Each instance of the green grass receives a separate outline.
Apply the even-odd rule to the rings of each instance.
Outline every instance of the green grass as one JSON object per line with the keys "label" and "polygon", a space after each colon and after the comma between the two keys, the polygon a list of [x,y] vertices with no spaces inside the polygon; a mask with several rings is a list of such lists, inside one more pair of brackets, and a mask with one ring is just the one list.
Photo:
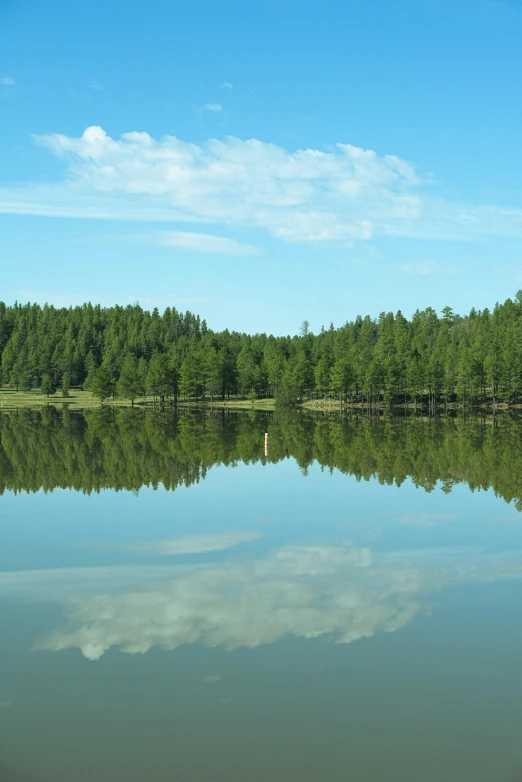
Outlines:
{"label": "green grass", "polygon": [[210,399],[200,400],[197,403],[193,400],[186,402],[180,400],[179,404],[183,406],[197,406],[219,408],[225,407],[239,409],[250,409],[265,410],[274,408],[274,399],[270,398],[258,399],[254,400],[233,398],[222,400],[219,398],[211,402]]}
{"label": "green grass", "polygon": [[[0,388],[0,409],[30,408],[48,405],[60,405],[64,404],[73,409],[82,409],[96,407],[100,405],[100,401],[94,397],[90,392],[81,390],[71,389],[69,397],[62,397],[60,391],[48,397],[37,390],[25,392],[4,388]],[[131,405],[127,400],[117,400],[116,404],[121,405]],[[107,400],[104,404],[112,404],[112,400]]]}
{"label": "green grass", "polygon": [[[100,400],[96,398],[88,391],[71,389],[68,397],[62,397],[59,391],[55,394],[48,397],[37,390],[25,392],[7,388],[0,388],[0,410],[5,410],[21,408],[35,408],[48,405],[60,406],[65,404],[69,409],[86,409],[100,406]],[[217,399],[212,403],[208,400],[195,402],[194,400],[187,402],[179,400],[180,406],[222,407],[244,409],[274,409],[274,399],[260,399],[254,401],[234,398],[225,400]],[[131,406],[131,401],[117,398],[114,402],[110,399],[104,400],[103,405]],[[154,399],[150,395],[144,399],[140,397],[135,402],[135,406],[140,408],[143,404],[152,405]]]}

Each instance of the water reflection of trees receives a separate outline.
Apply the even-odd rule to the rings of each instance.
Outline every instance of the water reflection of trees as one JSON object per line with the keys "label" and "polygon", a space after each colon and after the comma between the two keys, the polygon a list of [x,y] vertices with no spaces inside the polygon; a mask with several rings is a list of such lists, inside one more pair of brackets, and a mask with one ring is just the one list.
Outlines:
{"label": "water reflection of trees", "polygon": [[[289,415],[232,412],[192,413],[148,412],[126,409],[103,409],[76,414],[50,407],[37,411],[21,411],[0,416],[0,490],[31,491],[70,488],[85,492],[98,491],[104,488],[136,490],[145,485],[157,486],[161,484],[170,489],[183,485],[188,486],[204,478],[208,469],[217,464],[233,465],[238,462],[276,462],[289,457],[294,457],[304,472],[315,461],[330,470],[336,469],[365,480],[375,476],[382,483],[402,483],[408,476],[419,486],[430,492],[440,480],[444,491],[450,491],[454,484],[466,482],[472,490],[491,488],[508,502],[514,500],[518,510],[522,508],[522,421],[508,415],[495,418],[467,416],[424,418],[409,416],[318,418],[303,414]],[[269,455],[264,456],[264,433],[270,432]]]}

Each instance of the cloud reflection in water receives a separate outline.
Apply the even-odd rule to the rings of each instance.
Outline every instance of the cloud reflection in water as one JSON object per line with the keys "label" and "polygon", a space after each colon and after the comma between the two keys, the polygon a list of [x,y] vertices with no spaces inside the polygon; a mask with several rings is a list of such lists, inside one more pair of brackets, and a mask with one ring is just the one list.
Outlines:
{"label": "cloud reflection in water", "polygon": [[[408,624],[415,615],[429,607],[431,595],[450,585],[518,576],[522,573],[522,556],[478,554],[464,549],[413,552],[377,553],[346,540],[336,545],[285,545],[260,558],[207,564],[200,566],[98,568],[100,579],[89,577],[89,568],[64,571],[70,577],[59,580],[58,571],[53,571],[51,591],[47,591],[48,576],[44,570],[30,577],[29,587],[24,589],[24,574],[1,574],[0,592],[18,592],[37,599],[45,595],[63,605],[67,624],[38,642],[36,649],[50,651],[78,648],[87,659],[96,660],[114,646],[129,654],[145,653],[155,646],[168,650],[196,642],[212,647],[231,649],[269,644],[289,635],[304,638],[328,637],[338,643],[349,643],[382,632],[394,632]],[[85,575],[90,581],[89,588],[81,590]]]}
{"label": "cloud reflection in water", "polygon": [[[495,556],[466,549],[449,549],[375,553],[346,540],[331,545],[285,545],[274,549],[263,557],[177,565],[155,564],[89,568],[71,568],[0,573],[0,593],[32,601],[48,600],[63,605],[67,624],[38,642],[36,649],[50,651],[78,648],[87,659],[96,660],[114,646],[129,654],[144,653],[155,646],[168,650],[194,642],[228,649],[257,647],[291,635],[303,638],[328,637],[338,643],[348,643],[383,632],[393,632],[407,625],[415,615],[429,607],[431,595],[450,585],[522,575],[522,555],[515,553]],[[159,555],[209,552],[256,540],[260,536],[254,532],[195,536],[129,547],[125,550]]]}

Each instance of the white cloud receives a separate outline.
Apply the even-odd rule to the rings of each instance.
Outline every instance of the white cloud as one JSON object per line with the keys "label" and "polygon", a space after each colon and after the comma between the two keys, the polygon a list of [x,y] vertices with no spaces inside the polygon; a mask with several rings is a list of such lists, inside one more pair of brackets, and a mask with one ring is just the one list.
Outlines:
{"label": "white cloud", "polygon": [[253,531],[243,531],[241,532],[225,532],[185,536],[162,541],[155,541],[129,546],[118,546],[116,550],[132,551],[144,554],[160,556],[170,556],[205,553],[223,550],[245,543],[256,541],[262,537],[261,533]]}
{"label": "white cloud", "polygon": [[418,513],[406,514],[399,517],[398,524],[420,526],[430,528],[435,526],[440,523],[447,523],[455,521],[458,517],[451,514]]}
{"label": "white cloud", "polygon": [[15,84],[15,79],[11,77],[7,76],[0,76],[0,84],[6,86],[14,86]]}
{"label": "white cloud", "polygon": [[[229,136],[223,140],[211,139],[200,145],[169,136],[157,140],[142,132],[127,132],[117,139],[109,137],[101,127],[90,127],[78,138],[57,134],[36,137],[36,142],[67,162],[65,179],[54,184],[31,184],[0,188],[0,212],[20,214],[216,225],[224,229],[260,229],[285,242],[335,242],[346,245],[378,235],[420,238],[469,240],[494,235],[522,237],[522,210],[453,204],[426,193],[426,185],[408,162],[397,157],[340,143],[330,150],[304,149],[293,151],[254,139],[243,140]],[[405,263],[403,271],[423,274],[446,273],[431,260],[418,265]]]}
{"label": "white cloud", "polygon": [[197,233],[174,231],[176,232],[164,232],[157,235],[150,235],[151,240],[158,244],[174,247],[190,251],[208,253],[216,253],[241,256],[258,255],[262,252],[260,249],[254,246],[247,244],[243,244],[233,240],[223,237],[214,235]]}
{"label": "white cloud", "polygon": [[209,111],[216,112],[221,112],[223,108],[221,104],[213,103],[208,103],[205,105],[205,109]]}
{"label": "white cloud", "polygon": [[221,89],[233,90],[233,86],[230,82],[224,81],[219,85]]}
{"label": "white cloud", "polygon": [[244,257],[259,255],[263,252],[259,247],[214,234],[182,231],[152,231],[147,233],[125,234],[108,234],[82,238],[81,242],[105,242],[112,241],[116,242],[127,241],[175,248],[191,252],[222,254]]}
{"label": "white cloud", "polygon": [[372,220],[383,209],[389,214],[414,215],[417,209],[415,197],[405,195],[402,190],[418,184],[418,178],[408,164],[393,156],[378,157],[377,153],[339,144],[332,153],[309,149],[291,153],[279,147],[252,139],[245,141],[230,137],[222,141],[212,139],[201,146],[170,137],[157,141],[145,133],[126,133],[118,140],[110,138],[100,127],[90,127],[78,139],[56,134],[36,138],[37,142],[68,162],[67,180],[57,185],[0,190],[0,211],[18,213],[79,217],[196,222],[265,229],[275,236],[288,241],[351,241],[370,237],[374,228]]}
{"label": "white cloud", "polygon": [[276,641],[289,633],[306,639],[328,634],[342,644],[373,635],[379,631],[393,632],[408,623],[421,607],[415,596],[418,589],[418,574],[414,568],[408,572],[394,567],[373,567],[369,549],[357,549],[348,540],[338,546],[284,546],[262,559],[238,563],[227,562],[183,572],[171,581],[135,591],[95,594],[66,600],[65,607],[70,626],[51,635],[37,644],[37,649],[54,651],[79,647],[86,658],[96,660],[114,645],[129,654],[144,653],[154,646],[169,649],[195,642],[232,649],[242,646],[252,648]]}
{"label": "white cloud", "polygon": [[448,586],[477,581],[485,581],[522,576],[522,557],[520,552],[492,555],[465,549],[406,551],[374,554],[368,547],[357,547],[347,540],[334,545],[285,545],[258,559],[227,560],[209,565],[91,568],[0,573],[0,593],[35,600],[53,600],[62,604],[68,624],[37,643],[36,648],[49,651],[79,648],[87,659],[97,660],[113,646],[128,654],[144,653],[155,646],[169,650],[193,642],[230,649],[271,643],[289,634],[306,639],[325,636],[339,643],[349,643],[382,632],[396,632],[429,606],[433,594]]}
{"label": "white cloud", "polygon": [[61,601],[67,598],[67,593],[76,594],[103,589],[127,588],[130,583],[138,584],[171,576],[176,572],[176,568],[169,566],[150,565],[141,567],[122,565],[123,566],[71,568],[63,568],[21,571],[0,571],[0,594],[13,596],[27,600],[52,600]]}
{"label": "white cloud", "polygon": [[450,267],[439,264],[432,260],[427,260],[425,261],[399,264],[399,269],[406,274],[416,276],[443,275],[454,274],[459,273],[459,269],[454,267]]}
{"label": "white cloud", "polygon": [[89,88],[93,90],[97,90],[98,91],[103,89],[100,83],[95,79],[91,79],[89,82]]}

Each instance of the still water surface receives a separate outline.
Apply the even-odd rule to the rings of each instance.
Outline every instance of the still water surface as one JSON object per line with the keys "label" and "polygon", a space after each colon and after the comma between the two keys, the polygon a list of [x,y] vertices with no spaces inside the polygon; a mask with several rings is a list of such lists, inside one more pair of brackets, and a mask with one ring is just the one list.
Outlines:
{"label": "still water surface", "polygon": [[[231,413],[204,417],[121,410],[72,414],[49,411],[0,416],[0,779],[4,782],[124,782],[159,781],[302,782],[325,780],[380,782],[514,782],[522,778],[522,515],[522,426],[517,420],[389,418],[324,419]],[[264,455],[264,432],[269,431],[269,454]]]}

